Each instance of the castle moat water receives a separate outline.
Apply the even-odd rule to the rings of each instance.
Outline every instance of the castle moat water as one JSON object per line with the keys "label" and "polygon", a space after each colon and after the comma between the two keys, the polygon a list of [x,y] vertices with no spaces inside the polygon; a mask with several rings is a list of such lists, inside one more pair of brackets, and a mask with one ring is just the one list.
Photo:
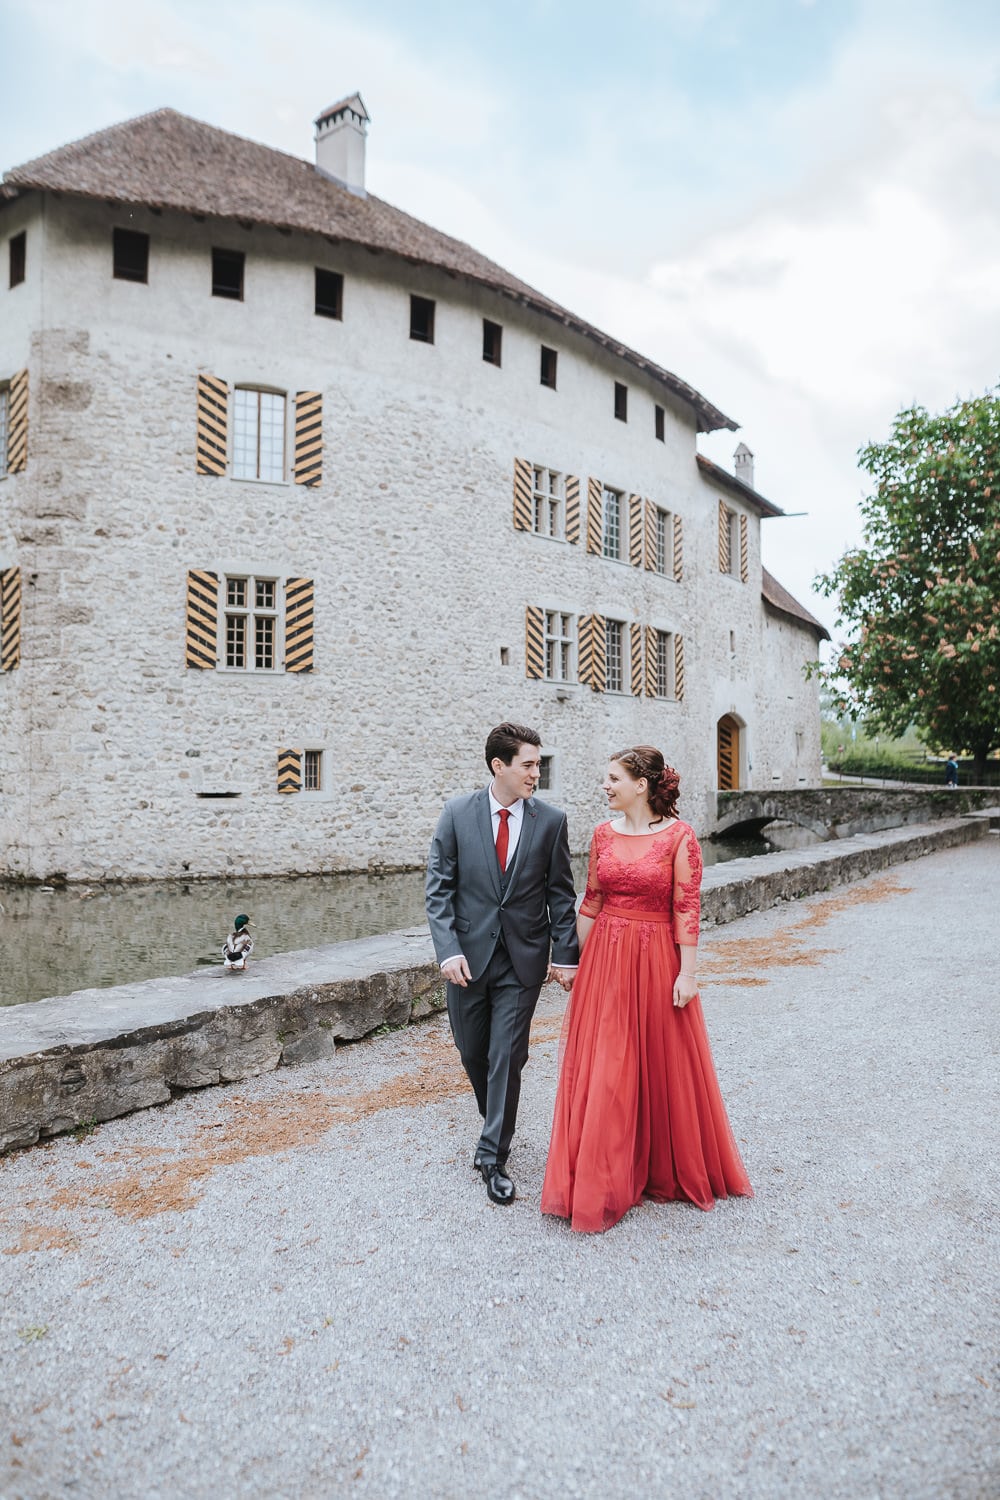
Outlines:
{"label": "castle moat water", "polygon": [[[74,884],[59,888],[31,885],[0,885],[0,1006],[16,1005],[78,990],[124,984],[162,976],[188,974],[199,966],[221,964],[221,947],[238,911],[251,915],[256,958],[424,925],[423,871],[384,875],[350,874],[130,884]],[[706,864],[817,842],[805,829],[784,825],[769,837],[729,843],[702,843]],[[584,888],[586,857],[573,861],[578,891]]]}

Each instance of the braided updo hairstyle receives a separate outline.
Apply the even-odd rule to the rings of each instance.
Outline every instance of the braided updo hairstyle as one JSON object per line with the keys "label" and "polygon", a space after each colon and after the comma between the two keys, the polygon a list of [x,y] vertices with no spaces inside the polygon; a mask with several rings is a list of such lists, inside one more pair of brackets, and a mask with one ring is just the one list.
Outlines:
{"label": "braided updo hairstyle", "polygon": [[645,777],[648,785],[648,798],[651,810],[657,818],[669,819],[676,816],[679,787],[679,777],[676,771],[665,763],[662,753],[654,747],[647,745],[639,745],[613,754],[610,759],[620,764],[635,781]]}

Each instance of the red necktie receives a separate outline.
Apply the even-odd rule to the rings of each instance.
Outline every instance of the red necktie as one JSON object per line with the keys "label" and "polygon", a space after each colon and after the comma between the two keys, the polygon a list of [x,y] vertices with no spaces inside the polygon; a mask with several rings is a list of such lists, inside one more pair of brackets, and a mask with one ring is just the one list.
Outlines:
{"label": "red necktie", "polygon": [[507,863],[509,836],[508,824],[510,816],[510,810],[502,807],[499,811],[500,823],[496,843],[497,856],[501,872],[505,872]]}

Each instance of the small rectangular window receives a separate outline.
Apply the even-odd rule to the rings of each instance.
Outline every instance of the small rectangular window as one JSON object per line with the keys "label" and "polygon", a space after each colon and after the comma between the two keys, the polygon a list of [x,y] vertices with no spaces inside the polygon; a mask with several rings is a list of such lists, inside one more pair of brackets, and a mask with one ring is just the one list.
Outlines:
{"label": "small rectangular window", "polygon": [[540,352],[540,384],[555,390],[557,383],[557,351],[543,345]]}
{"label": "small rectangular window", "polygon": [[149,235],[141,232],[115,228],[113,232],[113,278],[140,283],[148,283]]}
{"label": "small rectangular window", "polygon": [[672,675],[674,662],[673,641],[672,635],[668,632],[656,630],[656,697],[668,699],[673,697]]}
{"label": "small rectangular window", "polygon": [[627,413],[628,391],[627,386],[621,383],[615,382],[614,391],[614,415],[617,420],[627,423]]}
{"label": "small rectangular window", "polygon": [[557,681],[569,681],[572,677],[572,616],[558,611],[545,611],[545,654],[546,664],[545,675],[548,680]]}
{"label": "small rectangular window", "polygon": [[540,772],[536,790],[543,791],[551,791],[553,787],[553,755],[543,753],[540,757]]}
{"label": "small rectangular window", "polygon": [[243,300],[244,292],[244,274],[245,254],[241,252],[212,248],[212,295],[235,300]]}
{"label": "small rectangular window", "polygon": [[435,301],[411,294],[410,325],[410,339],[433,344],[435,328]]}
{"label": "small rectangular window", "polygon": [[664,408],[657,404],[654,408],[654,422],[655,438],[661,442],[665,441],[665,417]]}
{"label": "small rectangular window", "polygon": [[26,232],[23,231],[11,237],[9,244],[9,286],[12,288],[20,284],[25,280],[26,268]]}
{"label": "small rectangular window", "polygon": [[315,267],[315,314],[342,321],[343,307],[343,285],[344,279],[342,274]]}
{"label": "small rectangular window", "polygon": [[496,366],[501,366],[502,335],[503,331],[502,326],[487,319],[483,319],[483,360]]}
{"label": "small rectangular window", "polygon": [[302,772],[302,791],[322,791],[322,750],[304,750]]}
{"label": "small rectangular window", "polygon": [[606,676],[605,681],[606,691],[619,693],[623,691],[623,626],[620,621],[606,620],[605,624],[606,642]]}
{"label": "small rectangular window", "polygon": [[605,487],[603,493],[602,536],[602,554],[606,559],[622,560],[622,494]]}

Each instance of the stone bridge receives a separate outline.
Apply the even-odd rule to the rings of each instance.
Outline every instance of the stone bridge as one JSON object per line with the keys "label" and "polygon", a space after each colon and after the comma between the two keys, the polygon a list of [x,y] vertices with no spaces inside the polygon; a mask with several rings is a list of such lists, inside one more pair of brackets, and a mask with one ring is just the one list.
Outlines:
{"label": "stone bridge", "polygon": [[767,824],[776,821],[800,824],[827,840],[913,824],[921,824],[996,807],[1000,799],[997,788],[971,788],[952,792],[942,788],[838,786],[806,789],[775,790],[770,792],[746,790],[717,793],[717,818],[711,837],[743,836],[757,833]]}

